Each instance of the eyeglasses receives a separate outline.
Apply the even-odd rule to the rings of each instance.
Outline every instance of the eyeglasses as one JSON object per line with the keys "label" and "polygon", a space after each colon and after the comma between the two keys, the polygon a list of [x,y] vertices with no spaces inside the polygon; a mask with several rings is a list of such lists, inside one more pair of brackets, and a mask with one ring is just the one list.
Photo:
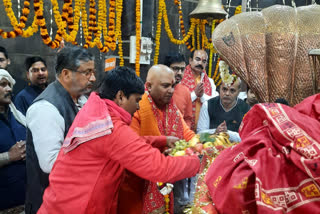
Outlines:
{"label": "eyeglasses", "polygon": [[93,70],[88,70],[86,71],[79,71],[79,73],[83,75],[89,79],[91,76],[96,74],[97,73]]}
{"label": "eyeglasses", "polygon": [[178,72],[179,71],[184,72],[185,67],[174,66],[172,67],[171,67],[173,71]]}

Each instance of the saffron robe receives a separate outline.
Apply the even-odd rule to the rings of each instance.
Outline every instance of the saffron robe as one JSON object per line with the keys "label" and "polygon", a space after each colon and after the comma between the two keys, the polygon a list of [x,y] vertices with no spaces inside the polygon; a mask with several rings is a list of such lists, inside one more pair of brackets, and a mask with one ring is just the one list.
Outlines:
{"label": "saffron robe", "polygon": [[[127,174],[120,188],[119,201],[118,214],[141,214],[142,212],[144,196],[143,194],[145,187],[145,181],[134,174],[128,171]],[[137,111],[136,111],[132,119],[131,128],[141,136],[160,136],[161,133],[158,127],[158,123],[153,111],[152,106],[149,101],[147,94],[144,94],[139,104],[141,108]],[[181,120],[183,127],[183,138],[188,141],[192,138],[195,134],[188,126],[183,119],[181,113],[180,115]],[[160,116],[163,115],[161,110],[157,109]]]}

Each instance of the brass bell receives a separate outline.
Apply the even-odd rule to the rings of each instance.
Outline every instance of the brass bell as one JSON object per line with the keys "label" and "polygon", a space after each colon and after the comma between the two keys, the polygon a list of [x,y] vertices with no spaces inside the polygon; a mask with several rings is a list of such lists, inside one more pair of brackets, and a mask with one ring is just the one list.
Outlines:
{"label": "brass bell", "polygon": [[226,17],[227,13],[223,8],[221,1],[222,0],[199,0],[197,7],[189,14],[190,18],[205,19],[209,18],[216,19],[222,19]]}

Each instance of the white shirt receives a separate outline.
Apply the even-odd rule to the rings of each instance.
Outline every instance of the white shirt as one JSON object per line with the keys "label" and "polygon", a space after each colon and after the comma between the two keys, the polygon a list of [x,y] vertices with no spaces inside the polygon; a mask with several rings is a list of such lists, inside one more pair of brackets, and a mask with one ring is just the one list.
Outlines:
{"label": "white shirt", "polygon": [[[203,103],[203,104],[200,111],[199,118],[197,126],[197,133],[206,133],[204,132],[211,134],[215,133],[216,129],[210,129],[210,119],[208,111],[208,103],[207,101]],[[228,130],[228,133],[230,137],[230,141],[234,141],[239,142],[241,141],[241,139],[238,132],[236,132]]]}
{"label": "white shirt", "polygon": [[[26,115],[27,121],[27,126],[30,130],[32,134],[35,151],[37,155],[40,167],[44,173],[50,173],[53,165],[57,157],[64,140],[65,124],[64,118],[61,115],[56,107],[49,102],[45,100],[40,100],[29,107]],[[78,104],[82,107],[88,99],[84,96],[81,96],[78,100]]]}
{"label": "white shirt", "polygon": [[[200,99],[201,103],[203,103],[214,97],[219,96],[219,94],[216,90],[216,87],[212,78],[209,78],[209,81],[211,85],[212,91],[212,95],[210,96],[204,93],[203,95]],[[195,91],[192,91],[191,94],[191,99],[193,103],[197,98],[197,94],[196,96]],[[201,83],[204,75],[202,72],[201,77]]]}

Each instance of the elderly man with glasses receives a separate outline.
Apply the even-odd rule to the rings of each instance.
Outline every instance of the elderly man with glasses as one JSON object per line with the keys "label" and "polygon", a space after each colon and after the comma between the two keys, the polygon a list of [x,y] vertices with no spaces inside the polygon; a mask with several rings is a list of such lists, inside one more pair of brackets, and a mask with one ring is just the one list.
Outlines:
{"label": "elderly man with glasses", "polygon": [[86,50],[79,47],[66,47],[58,53],[56,68],[56,75],[57,79],[46,88],[35,100],[29,108],[27,112],[27,124],[28,128],[27,133],[27,182],[26,205],[26,213],[36,213],[42,202],[42,197],[44,189],[48,186],[48,177],[55,162],[65,137],[76,115],[87,100],[84,94],[90,91],[95,81],[94,62],[93,56]]}

